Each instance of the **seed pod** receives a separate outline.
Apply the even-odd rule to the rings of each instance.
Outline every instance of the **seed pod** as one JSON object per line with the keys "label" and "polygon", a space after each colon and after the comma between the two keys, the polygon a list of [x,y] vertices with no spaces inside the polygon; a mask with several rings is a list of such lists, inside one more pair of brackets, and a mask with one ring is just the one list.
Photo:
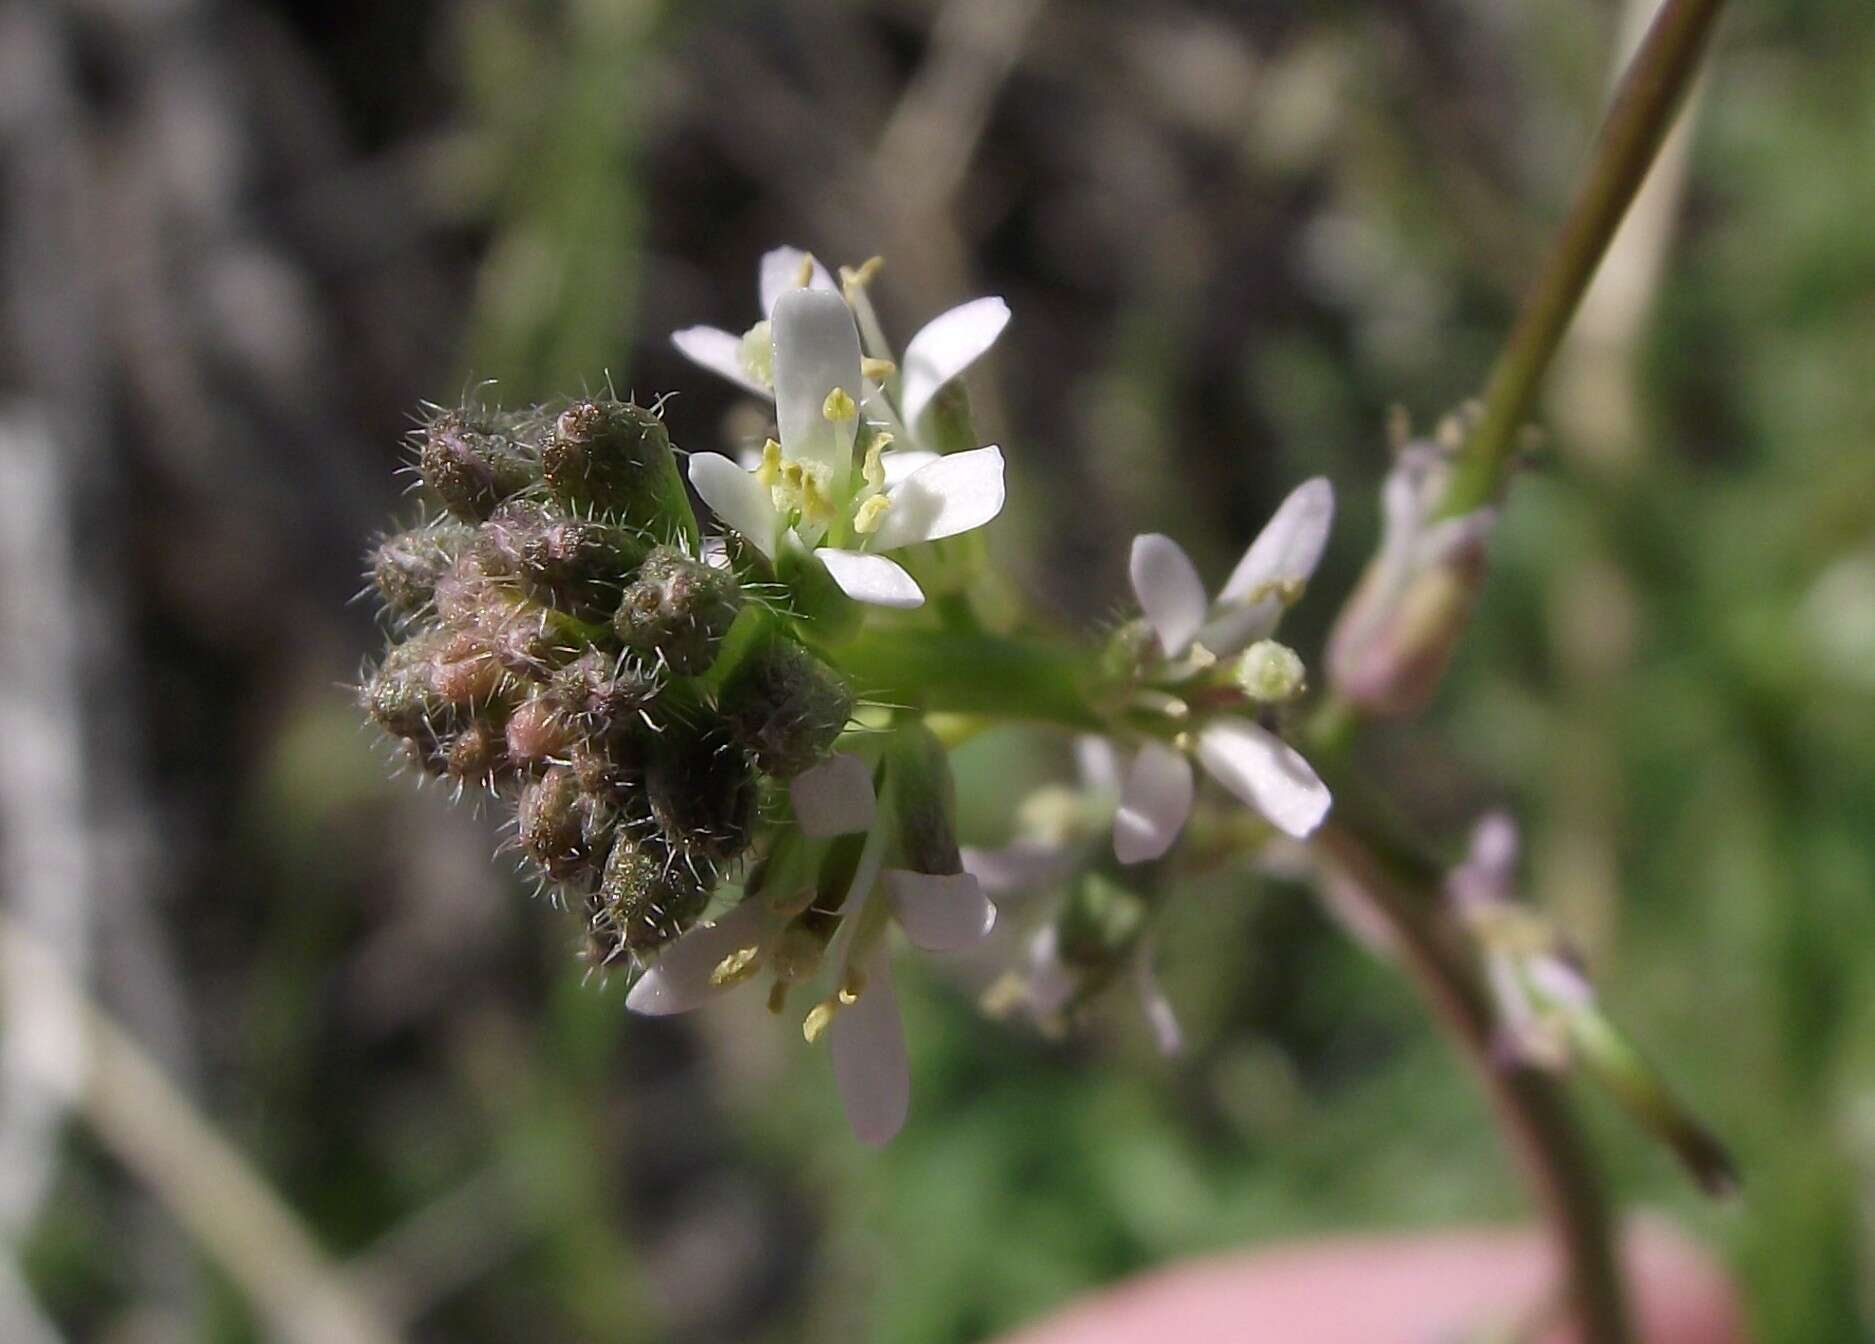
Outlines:
{"label": "seed pod", "polygon": [[387,616],[402,624],[424,612],[431,605],[439,580],[448,573],[473,531],[447,520],[419,527],[385,538],[371,553],[371,580]]}
{"label": "seed pod", "polygon": [[753,753],[757,766],[766,774],[786,780],[820,762],[845,727],[853,711],[853,694],[835,671],[792,640],[776,634],[748,654],[726,681],[720,693],[720,705],[738,739]]}
{"label": "seed pod", "polygon": [[674,940],[697,921],[708,902],[708,891],[690,874],[688,867],[655,842],[635,838],[621,829],[606,860],[599,887],[591,902],[592,929],[600,942],[636,955],[651,952]]}
{"label": "seed pod", "polygon": [[559,416],[541,451],[542,471],[552,496],[582,516],[599,516],[652,537],[680,540],[694,546],[698,531],[664,425],[652,412],[633,404],[607,399],[576,402]]}
{"label": "seed pod", "polygon": [[585,830],[587,812],[578,783],[571,770],[555,766],[523,788],[516,811],[516,839],[525,853],[555,882],[570,881],[589,871],[596,860]]}
{"label": "seed pod", "polygon": [[625,645],[649,660],[660,660],[677,676],[695,676],[707,671],[739,610],[742,598],[733,576],[691,558],[673,547],[661,546],[652,550],[625,591],[613,620],[614,629]]}
{"label": "seed pod", "polygon": [[453,410],[442,414],[421,431],[418,468],[425,483],[453,515],[470,523],[487,519],[501,501],[523,490],[535,480],[536,468],[522,453],[513,438],[497,429],[489,419]]}
{"label": "seed pod", "polygon": [[744,748],[723,734],[696,731],[673,725],[650,739],[645,779],[647,799],[655,822],[674,852],[695,864],[718,865],[730,862],[744,853],[750,844],[757,795],[756,778]]}

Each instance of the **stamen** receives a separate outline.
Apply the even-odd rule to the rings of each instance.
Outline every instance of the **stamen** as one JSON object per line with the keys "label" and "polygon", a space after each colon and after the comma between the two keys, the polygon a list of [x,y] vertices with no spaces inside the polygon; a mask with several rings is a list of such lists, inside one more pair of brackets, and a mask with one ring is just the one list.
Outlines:
{"label": "stamen", "polygon": [[852,397],[843,388],[835,387],[828,394],[823,404],[822,412],[825,419],[831,422],[838,423],[857,418],[858,408]]}
{"label": "stamen", "polygon": [[876,494],[864,500],[858,507],[855,513],[853,525],[856,532],[862,535],[868,535],[878,530],[892,506],[892,498],[884,494]]}
{"label": "stamen", "polygon": [[874,357],[864,357],[861,362],[862,377],[877,383],[881,383],[895,372],[897,367],[892,360]]}

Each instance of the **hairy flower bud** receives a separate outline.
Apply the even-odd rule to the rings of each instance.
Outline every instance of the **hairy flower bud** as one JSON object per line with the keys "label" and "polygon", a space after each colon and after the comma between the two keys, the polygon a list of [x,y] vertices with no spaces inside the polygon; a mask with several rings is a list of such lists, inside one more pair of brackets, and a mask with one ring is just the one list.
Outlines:
{"label": "hairy flower bud", "polygon": [[479,532],[477,557],[488,572],[511,577],[525,595],[582,621],[605,621],[613,614],[625,583],[645,558],[650,546],[631,530],[620,525],[570,517],[555,507],[537,499],[514,499],[501,505]]}
{"label": "hairy flower bud", "polygon": [[438,583],[450,570],[474,531],[446,520],[408,530],[383,539],[370,555],[370,578],[386,614],[397,622],[406,622],[422,614],[432,603]]}
{"label": "hairy flower bud", "polygon": [[633,528],[649,536],[694,545],[698,530],[664,425],[653,412],[629,403],[605,399],[577,401],[559,416],[541,449],[542,471],[552,496],[585,517],[598,517]]}
{"label": "hairy flower bud", "polygon": [[756,778],[745,750],[735,741],[719,733],[701,732],[673,725],[651,739],[644,783],[652,816],[673,850],[693,863],[723,865],[743,855],[751,842],[757,793]]}
{"label": "hairy flower bud", "polygon": [[557,765],[526,785],[520,795],[516,817],[516,840],[525,854],[536,863],[552,881],[568,882],[589,871],[596,860],[586,832],[588,810],[573,771]]}
{"label": "hairy flower bud", "polygon": [[536,771],[565,756],[572,748],[575,738],[570,719],[553,696],[544,692],[536,692],[521,703],[509,717],[505,725],[505,753],[514,768],[524,771]]}
{"label": "hairy flower bud", "polygon": [[445,411],[420,432],[418,468],[424,482],[452,514],[467,522],[479,522],[487,518],[502,501],[527,488],[536,477],[536,469],[511,436],[498,429],[489,418],[462,411]]}
{"label": "hairy flower bud", "polygon": [[360,690],[360,704],[377,725],[392,736],[407,738],[437,733],[452,719],[452,705],[437,691],[434,680],[435,657],[443,641],[435,634],[423,634],[391,647],[382,662]]}
{"label": "hairy flower bud", "polygon": [[693,559],[674,547],[656,546],[638,569],[637,576],[625,589],[612,624],[624,646],[684,677],[707,672],[742,603],[740,592],[732,575]]}
{"label": "hairy flower bud", "polygon": [[678,937],[700,917],[708,902],[708,892],[683,862],[654,841],[647,841],[620,830],[608,855],[598,889],[588,905],[594,939],[629,954],[643,954],[656,950]]}
{"label": "hairy flower bud", "polygon": [[738,739],[751,751],[760,770],[778,778],[791,778],[821,761],[846,725],[853,711],[853,695],[841,676],[793,640],[775,634],[746,655],[724,684],[719,696],[720,705]]}

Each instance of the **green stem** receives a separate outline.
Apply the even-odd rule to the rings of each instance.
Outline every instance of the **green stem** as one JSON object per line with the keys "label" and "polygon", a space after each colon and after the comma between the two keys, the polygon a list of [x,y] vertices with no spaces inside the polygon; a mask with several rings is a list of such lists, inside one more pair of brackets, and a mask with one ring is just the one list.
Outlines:
{"label": "green stem", "polygon": [[1524,424],[1543,376],[1586,289],[1667,134],[1680,101],[1698,69],[1699,57],[1723,0],[1666,0],[1622,79],[1600,134],[1591,165],[1482,393],[1483,412],[1459,454],[1443,510],[1448,515],[1462,514],[1489,502],[1501,487],[1520,426]]}
{"label": "green stem", "polygon": [[1335,814],[1316,835],[1315,846],[1389,931],[1403,966],[1480,1081],[1510,1136],[1557,1241],[1567,1276],[1568,1299],[1586,1344],[1628,1344],[1632,1337],[1613,1248],[1611,1214],[1591,1160],[1560,1087],[1554,1078],[1531,1069],[1506,1065],[1493,1052],[1494,1013],[1469,957],[1450,937],[1440,917],[1436,870],[1389,841],[1372,842],[1356,823],[1347,820],[1339,797]]}
{"label": "green stem", "polygon": [[884,631],[868,633],[837,650],[837,662],[863,696],[884,703],[936,712],[991,715],[999,718],[1049,723],[1077,730],[1098,730],[1103,722],[1091,704],[1092,669],[1087,653],[996,636],[955,631]]}

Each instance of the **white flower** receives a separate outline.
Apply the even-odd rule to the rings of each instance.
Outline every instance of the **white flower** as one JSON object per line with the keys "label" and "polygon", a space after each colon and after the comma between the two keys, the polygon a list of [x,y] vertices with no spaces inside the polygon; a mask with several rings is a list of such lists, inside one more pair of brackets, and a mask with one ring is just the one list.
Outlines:
{"label": "white flower", "polygon": [[[789,789],[798,827],[811,841],[866,833],[854,874],[841,901],[834,993],[809,1013],[805,1029],[811,1039],[827,1034],[837,1088],[855,1136],[870,1145],[884,1144],[902,1127],[909,1103],[909,1068],[891,972],[888,926],[895,922],[913,945],[927,952],[952,952],[983,939],[994,926],[996,911],[978,882],[967,874],[927,874],[883,865],[888,837],[868,764],[856,755],[841,752],[791,780]],[[773,956],[793,914],[753,895],[717,923],[697,926],[664,950],[633,986],[626,1000],[629,1009],[654,1016],[687,1011],[760,971]]]}
{"label": "white flower", "polygon": [[[673,333],[673,344],[693,361],[760,396],[775,396],[771,328],[776,302],[789,288],[842,289],[855,311],[866,338],[867,351],[877,363],[869,367],[864,403],[873,407],[914,446],[920,444],[924,414],[937,394],[993,346],[1010,319],[1009,306],[999,297],[984,297],[956,306],[928,322],[910,340],[896,368],[864,288],[873,264],[843,273],[841,288],[819,262],[798,248],[783,246],[764,254],[759,270],[762,319],[742,335],[707,326],[695,326]],[[860,381],[846,385],[858,397]]]}
{"label": "white flower", "polygon": [[[1080,989],[1080,977],[1060,959],[1058,926],[1052,920],[1038,929],[1028,943],[1025,972],[1018,991],[1030,1016],[1047,1033],[1059,1032],[1064,1026],[1064,1014]],[[1130,978],[1143,1015],[1162,1055],[1173,1056],[1183,1050],[1183,1033],[1172,1006],[1160,986],[1154,970],[1155,952],[1148,939],[1132,952]]]}
{"label": "white flower", "polygon": [[[1321,557],[1333,515],[1333,493],[1325,478],[1314,478],[1292,492],[1246,552],[1215,600],[1209,598],[1190,558],[1171,538],[1152,533],[1135,538],[1129,569],[1134,592],[1156,638],[1168,682],[1174,684],[1272,634],[1286,606],[1298,596]],[[1168,850],[1188,819],[1195,791],[1190,755],[1227,789],[1287,835],[1302,839],[1320,824],[1330,805],[1329,792],[1307,762],[1281,739],[1248,717],[1225,714],[1205,718],[1171,742],[1150,737],[1140,746],[1126,772],[1114,825],[1115,856],[1127,865],[1157,858]],[[1180,714],[1190,712],[1183,700],[1174,702]]]}
{"label": "white flower", "polygon": [[955,535],[988,523],[1004,504],[1003,458],[995,445],[941,457],[883,452],[876,437],[859,465],[852,460],[861,422],[854,392],[862,386],[859,341],[851,310],[836,292],[809,288],[785,291],[775,300],[772,322],[773,368],[779,438],[766,447],[760,464],[752,471],[717,453],[696,454],[690,459],[689,479],[717,516],[773,561],[789,546],[811,548],[843,591],[857,600],[893,607],[920,606],[924,595],[908,572],[881,552]]}

